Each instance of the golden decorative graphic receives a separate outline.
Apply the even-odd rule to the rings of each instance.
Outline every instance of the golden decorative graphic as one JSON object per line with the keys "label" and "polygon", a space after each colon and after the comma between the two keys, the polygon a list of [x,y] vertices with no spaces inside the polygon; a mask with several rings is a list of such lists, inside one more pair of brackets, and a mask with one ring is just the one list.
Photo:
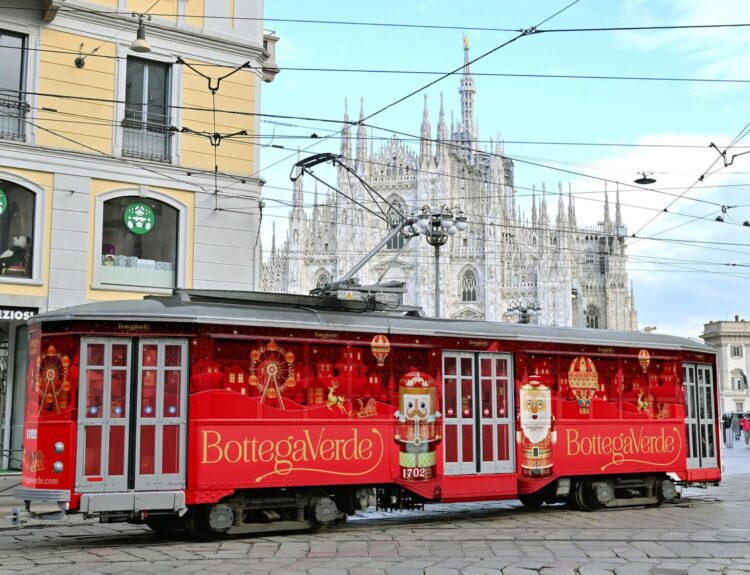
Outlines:
{"label": "golden decorative graphic", "polygon": [[371,349],[379,367],[383,367],[386,359],[389,354],[391,348],[391,344],[386,336],[382,334],[376,334],[371,341]]}
{"label": "golden decorative graphic", "polygon": [[50,345],[45,353],[40,356],[37,361],[38,375],[35,390],[40,394],[39,415],[46,406],[50,409],[54,406],[57,412],[67,408],[70,390],[69,374],[70,362],[68,356],[57,352],[54,346]]}
{"label": "golden decorative graphic", "polygon": [[248,382],[251,386],[256,387],[261,395],[261,403],[268,399],[277,399],[280,407],[284,409],[282,394],[286,388],[292,388],[296,386],[296,380],[294,376],[294,364],[295,356],[291,351],[287,351],[272,339],[265,346],[261,345],[250,352],[250,365]]}
{"label": "golden decorative graphic", "polygon": [[650,361],[650,353],[645,349],[641,349],[638,354],[638,359],[643,371],[643,374],[647,372]]}
{"label": "golden decorative graphic", "polygon": [[600,390],[598,374],[593,362],[590,358],[584,356],[580,356],[572,360],[568,374],[568,380],[570,388],[579,405],[579,410],[581,414],[588,414],[591,400],[596,392]]}

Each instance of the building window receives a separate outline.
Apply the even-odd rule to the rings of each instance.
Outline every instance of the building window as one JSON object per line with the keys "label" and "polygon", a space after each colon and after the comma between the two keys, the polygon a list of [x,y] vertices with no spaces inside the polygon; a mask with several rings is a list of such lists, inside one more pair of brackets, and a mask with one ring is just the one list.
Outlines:
{"label": "building window", "polygon": [[730,352],[731,358],[742,358],[743,356],[743,346],[737,345],[733,345],[731,346],[731,350]]}
{"label": "building window", "polygon": [[748,386],[747,377],[745,373],[740,369],[735,369],[730,372],[731,384],[732,390],[741,391],[748,391]]}
{"label": "building window", "polygon": [[735,401],[735,412],[744,412],[744,402],[740,401]]}
{"label": "building window", "polygon": [[472,270],[468,270],[463,273],[460,281],[461,289],[461,300],[464,302],[473,302],[477,301],[477,278],[476,273]]}
{"label": "building window", "polygon": [[315,285],[316,288],[324,288],[331,283],[331,275],[327,272],[325,270],[321,270],[316,276]]}
{"label": "building window", "polygon": [[178,249],[180,221],[179,210],[169,204],[155,199],[138,196],[123,196],[104,201],[102,210],[101,263],[99,271],[99,284],[106,285],[169,288],[177,287]]}
{"label": "building window", "polygon": [[33,271],[33,247],[35,243],[35,230],[36,194],[28,189],[4,180],[0,180],[0,277],[31,278]]}
{"label": "building window", "polygon": [[165,64],[128,57],[127,64],[125,102],[125,117],[123,121],[123,156],[164,161],[170,158],[170,143],[171,133],[169,110],[169,77],[170,67]]}
{"label": "building window", "polygon": [[28,109],[24,92],[24,85],[26,50],[26,37],[0,30],[0,138],[21,140],[25,139],[25,119]]}
{"label": "building window", "polygon": [[598,308],[593,305],[589,305],[585,312],[585,320],[587,328],[598,329],[600,328],[600,312]]}
{"label": "building window", "polygon": [[[401,203],[396,199],[389,200],[391,206],[387,214],[388,220],[389,232],[398,227],[400,228],[403,223],[403,211]],[[399,250],[403,248],[406,241],[404,236],[400,233],[389,239],[386,245],[386,249],[393,250]]]}

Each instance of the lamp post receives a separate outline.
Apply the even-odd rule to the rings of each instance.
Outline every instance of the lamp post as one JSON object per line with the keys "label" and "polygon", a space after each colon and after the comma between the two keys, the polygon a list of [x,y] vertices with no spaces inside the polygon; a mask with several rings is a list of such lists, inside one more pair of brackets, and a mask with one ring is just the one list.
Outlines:
{"label": "lamp post", "polygon": [[530,321],[531,317],[538,316],[541,310],[541,306],[535,301],[528,302],[524,300],[512,300],[508,306],[507,311],[504,315],[509,318],[513,317],[517,319],[517,323],[528,324]]}
{"label": "lamp post", "polygon": [[462,210],[457,207],[449,208],[445,206],[435,209],[425,205],[417,217],[415,224],[407,225],[404,229],[404,234],[408,237],[422,233],[429,245],[435,247],[435,318],[440,317],[440,269],[439,262],[441,246],[445,245],[449,237],[454,235],[461,231],[465,231],[468,227],[468,221]]}

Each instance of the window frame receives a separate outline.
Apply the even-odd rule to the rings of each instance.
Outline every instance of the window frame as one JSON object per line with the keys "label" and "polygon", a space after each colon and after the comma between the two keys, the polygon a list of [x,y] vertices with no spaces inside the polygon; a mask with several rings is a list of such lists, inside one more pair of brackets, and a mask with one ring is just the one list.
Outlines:
{"label": "window frame", "polygon": [[[461,303],[476,303],[480,301],[480,292],[479,288],[480,282],[478,272],[473,267],[469,267],[464,269],[459,276],[459,296]],[[464,299],[468,289],[465,288],[466,277],[469,273],[473,275],[474,286],[470,289],[475,297],[472,299]]]}
{"label": "window frame", "polygon": [[34,195],[34,214],[33,219],[34,231],[31,239],[32,245],[32,269],[31,276],[27,278],[4,276],[0,275],[0,284],[43,285],[42,268],[42,260],[44,256],[43,247],[46,242],[45,232],[46,192],[44,188],[30,181],[6,172],[0,171],[0,180],[4,180],[24,188]]}
{"label": "window frame", "polygon": [[[187,287],[187,257],[188,249],[187,242],[188,206],[168,195],[150,190],[143,188],[130,188],[111,191],[96,196],[93,247],[90,257],[92,269],[92,280],[91,289],[105,291],[116,291],[155,294],[171,294],[174,289],[181,289]],[[101,249],[103,238],[103,229],[104,203],[110,200],[127,196],[131,196],[160,201],[177,210],[178,229],[177,234],[177,260],[175,270],[175,287],[171,288],[110,284],[101,282]]]}
{"label": "window frame", "polygon": [[180,107],[180,96],[182,92],[183,76],[183,66],[175,65],[175,55],[153,47],[151,52],[145,55],[134,56],[129,48],[130,43],[118,42],[117,51],[116,76],[117,80],[116,93],[121,96],[113,108],[113,156],[131,160],[150,162],[161,165],[165,164],[180,165],[180,155],[182,135],[179,131],[173,132],[170,137],[168,154],[164,160],[156,160],[145,158],[135,158],[123,154],[124,141],[125,97],[127,81],[127,62],[128,58],[159,64],[164,64],[168,66],[167,80],[168,86],[167,106],[171,125],[178,126],[182,123],[182,111]]}
{"label": "window frame", "polygon": [[740,359],[744,357],[744,346],[734,344],[730,344],[730,359]]}
{"label": "window frame", "polygon": [[39,45],[40,27],[31,25],[26,21],[16,18],[12,15],[2,15],[0,22],[0,29],[11,34],[25,37],[25,46],[23,52],[23,57],[21,77],[21,87],[28,110],[26,117],[29,121],[23,122],[22,134],[17,138],[0,138],[0,141],[34,144],[36,136],[35,116],[34,110],[38,108],[38,99],[37,90],[39,62],[41,57],[41,51],[33,51],[29,48]]}

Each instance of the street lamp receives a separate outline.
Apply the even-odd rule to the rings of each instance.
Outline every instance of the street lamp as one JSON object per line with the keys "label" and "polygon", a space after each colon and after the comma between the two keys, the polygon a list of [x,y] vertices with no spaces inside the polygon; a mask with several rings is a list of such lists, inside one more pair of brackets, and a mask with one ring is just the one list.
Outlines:
{"label": "street lamp", "polygon": [[536,301],[528,302],[524,300],[513,300],[510,303],[505,314],[504,315],[508,318],[517,318],[517,323],[528,324],[531,318],[540,315],[541,307]]}
{"label": "street lamp", "polygon": [[457,207],[450,208],[443,206],[436,210],[425,205],[416,219],[415,223],[407,224],[403,230],[404,236],[411,237],[418,234],[424,234],[426,241],[435,248],[435,318],[440,317],[440,269],[439,265],[440,249],[447,242],[448,238],[468,228],[468,222],[463,210]]}

